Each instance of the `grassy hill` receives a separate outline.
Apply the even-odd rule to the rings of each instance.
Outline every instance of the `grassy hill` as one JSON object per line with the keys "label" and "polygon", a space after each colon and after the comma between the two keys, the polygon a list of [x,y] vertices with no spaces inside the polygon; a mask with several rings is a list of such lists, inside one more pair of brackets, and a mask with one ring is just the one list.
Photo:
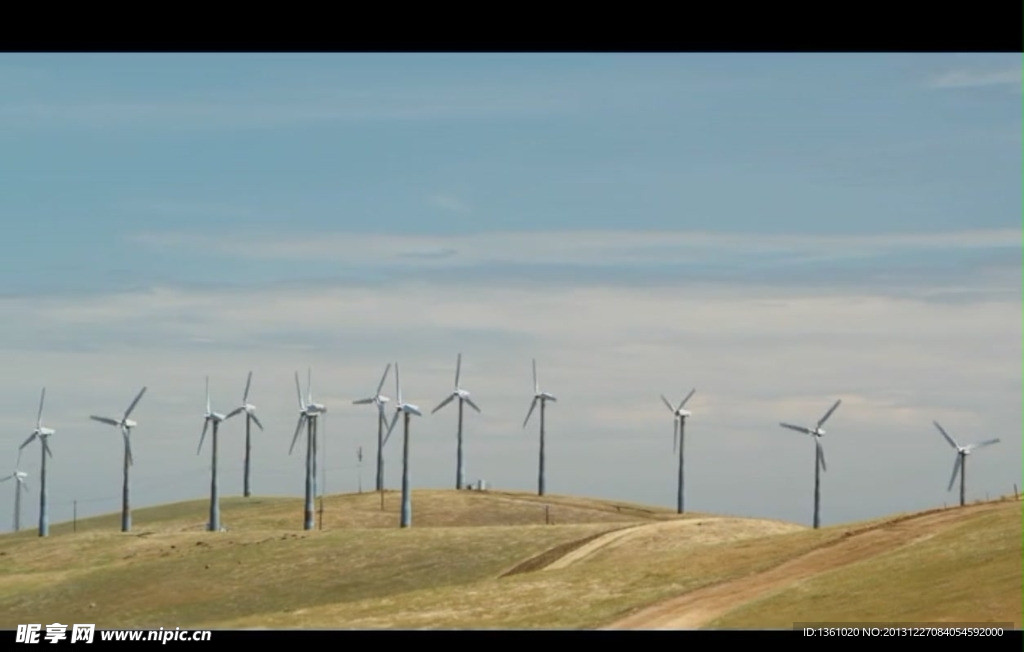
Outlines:
{"label": "grassy hill", "polygon": [[323,530],[303,531],[301,498],[225,498],[221,508],[225,532],[205,532],[208,501],[193,501],[133,511],[133,532],[119,533],[119,514],[108,515],[54,526],[46,539],[29,530],[0,536],[0,627],[11,629],[24,622],[88,622],[103,628],[459,628],[788,628],[798,621],[1001,621],[1021,627],[1022,502],[1011,499],[816,529],[777,521],[724,517],[587,498],[495,491],[416,490],[413,495],[413,528],[398,529],[399,493],[369,493],[328,496],[324,502]]}

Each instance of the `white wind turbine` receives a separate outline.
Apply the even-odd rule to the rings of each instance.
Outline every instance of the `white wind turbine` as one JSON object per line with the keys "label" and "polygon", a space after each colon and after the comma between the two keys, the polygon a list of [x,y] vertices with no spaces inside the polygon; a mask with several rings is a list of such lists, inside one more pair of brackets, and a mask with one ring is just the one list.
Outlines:
{"label": "white wind turbine", "polygon": [[376,491],[383,491],[384,485],[384,460],[383,456],[384,434],[384,426],[387,422],[384,412],[386,403],[391,399],[381,394],[382,389],[391,366],[389,362],[380,381],[376,392],[374,396],[367,398],[353,401],[353,404],[376,404],[378,415],[377,421],[378,425],[377,452]]}
{"label": "white wind turbine", "polygon": [[469,392],[461,388],[459,383],[461,364],[461,352],[457,358],[457,367],[455,377],[454,391],[436,407],[431,413],[435,413],[457,397],[459,401],[457,443],[457,470],[456,487],[459,491],[464,488],[463,433],[463,403],[467,403],[480,414],[480,408],[471,400]]}
{"label": "white wind turbine", "polygon": [[540,436],[539,459],[538,491],[538,495],[544,495],[545,487],[545,407],[546,401],[558,401],[555,397],[549,393],[540,391],[537,375],[535,358],[533,361],[534,397],[523,425],[524,429],[538,401],[540,402]]}
{"label": "white wind turbine", "polygon": [[41,417],[45,395],[45,386],[42,390],[37,419],[37,427],[19,448],[19,463],[20,461],[20,451],[37,437],[41,444],[40,498],[39,525],[39,536],[48,536],[49,526],[47,507],[46,478],[46,463],[47,457],[52,457],[52,453],[48,444],[48,438],[56,433],[53,429],[42,426]]}
{"label": "white wind turbine", "polygon": [[243,397],[242,405],[227,414],[226,419],[245,411],[246,416],[245,458],[244,463],[244,486],[243,495],[248,498],[251,494],[250,481],[251,437],[251,423],[254,421],[261,431],[265,430],[255,414],[255,406],[248,403],[247,399],[251,385],[252,373],[251,370],[248,375]]}
{"label": "white wind turbine", "polygon": [[208,429],[212,423],[211,444],[212,452],[210,512],[208,526],[208,530],[214,532],[220,531],[221,527],[220,523],[219,494],[217,473],[218,441],[218,428],[219,424],[237,412],[227,415],[212,411],[209,388],[209,379],[207,375],[206,380],[206,411],[204,417],[204,426],[197,451],[197,456],[200,452]]}
{"label": "white wind turbine", "polygon": [[[14,518],[13,523],[14,531],[20,531],[21,497],[22,490],[30,490],[26,482],[27,473],[16,469],[12,474],[0,479],[0,483],[10,479],[15,479],[15,495]],[[20,463],[20,455],[19,457],[19,465]]]}
{"label": "white wind turbine", "polygon": [[977,449],[1000,442],[999,438],[990,439],[979,443],[962,446],[957,443],[938,423],[933,421],[936,427],[953,448],[957,451],[957,455],[947,491],[951,490],[958,474],[960,475],[960,505],[965,506],[965,474],[966,456]]}
{"label": "white wind turbine", "polygon": [[691,412],[683,409],[685,405],[695,392],[694,388],[674,409],[664,395],[660,396],[674,417],[674,452],[678,445],[679,458],[678,467],[677,504],[677,512],[681,515],[684,511],[684,439],[685,421],[687,417],[691,415]]}
{"label": "white wind turbine", "polygon": [[816,451],[815,472],[814,507],[813,527],[818,529],[820,522],[820,471],[827,470],[822,447],[819,440],[825,433],[822,426],[837,408],[841,404],[841,399],[836,401],[833,405],[817,423],[816,427],[812,429],[785,423],[780,423],[781,426],[787,428],[813,436],[815,440]]}
{"label": "white wind turbine", "polygon": [[298,372],[294,373],[300,411],[298,422],[289,452],[291,455],[303,425],[307,426],[306,480],[305,487],[304,523],[304,530],[314,530],[314,507],[316,463],[316,428],[319,415],[325,414],[327,410],[325,406],[313,401],[311,386],[311,370],[308,370],[307,389],[307,399],[303,400],[299,381]]}
{"label": "white wind turbine", "polygon": [[396,403],[394,416],[388,429],[388,437],[396,424],[399,416],[404,414],[403,468],[402,485],[402,498],[400,522],[400,527],[411,527],[411,500],[409,476],[409,424],[411,415],[423,416],[421,410],[415,405],[403,402],[400,383],[398,362],[395,366],[396,372]]}
{"label": "white wind turbine", "polygon": [[146,391],[145,385],[136,396],[120,419],[96,416],[89,416],[93,420],[115,426],[119,428],[123,438],[124,446],[122,503],[122,532],[128,532],[131,528],[129,467],[134,464],[130,446],[130,438],[131,430],[139,424],[128,418]]}

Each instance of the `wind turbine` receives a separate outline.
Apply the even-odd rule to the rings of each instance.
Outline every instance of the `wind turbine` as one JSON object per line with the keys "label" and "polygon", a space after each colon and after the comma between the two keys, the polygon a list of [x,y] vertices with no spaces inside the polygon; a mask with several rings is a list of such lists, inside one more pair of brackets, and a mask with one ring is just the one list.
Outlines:
{"label": "wind turbine", "polygon": [[244,391],[242,405],[227,414],[225,418],[230,418],[242,412],[246,413],[245,461],[244,466],[244,488],[243,495],[248,498],[251,494],[250,485],[251,425],[253,421],[263,432],[263,427],[255,413],[255,406],[248,403],[247,399],[251,384],[252,372],[250,371],[248,375],[246,386]]}
{"label": "wind turbine", "polygon": [[387,420],[384,414],[385,406],[383,405],[391,399],[381,394],[382,389],[391,366],[390,362],[386,367],[374,396],[367,398],[353,401],[353,404],[376,404],[378,413],[377,463],[376,480],[376,491],[382,491],[384,487],[384,460],[383,455],[384,433],[384,426]]}
{"label": "wind turbine", "polygon": [[684,511],[683,491],[684,485],[684,437],[685,421],[687,417],[691,415],[692,412],[682,409],[695,392],[694,388],[679,404],[675,409],[663,395],[661,395],[662,400],[674,416],[674,452],[678,448],[679,455],[678,474],[677,503],[677,512],[681,515]]}
{"label": "wind turbine", "polygon": [[820,522],[820,471],[827,470],[822,447],[819,439],[826,433],[821,427],[837,408],[841,404],[841,399],[836,401],[833,405],[818,422],[814,429],[784,423],[780,423],[781,426],[787,428],[811,435],[815,438],[816,454],[815,471],[814,508],[813,527],[818,529]]}
{"label": "wind turbine", "polygon": [[52,457],[52,453],[48,445],[48,438],[55,433],[53,429],[42,427],[41,418],[45,396],[45,386],[42,390],[37,419],[37,427],[19,448],[19,462],[20,460],[20,451],[37,437],[41,444],[40,498],[39,525],[39,537],[48,536],[49,526],[47,508],[46,479],[46,463],[47,457]]}
{"label": "wind turbine", "polygon": [[15,497],[14,518],[13,523],[14,531],[20,531],[21,493],[23,489],[28,491],[28,487],[25,481],[28,474],[16,469],[12,474],[0,479],[0,483],[10,479],[15,479]]}
{"label": "wind turbine", "polygon": [[123,437],[124,445],[123,479],[122,502],[122,532],[128,532],[131,528],[129,473],[129,467],[134,464],[130,446],[130,435],[131,429],[137,426],[136,422],[128,418],[147,389],[145,385],[136,396],[120,419],[115,419],[93,415],[89,418],[97,421],[118,427]]}
{"label": "wind turbine", "polygon": [[461,363],[461,353],[459,353],[457,359],[457,367],[455,377],[454,391],[436,407],[431,413],[432,415],[456,398],[459,399],[458,425],[457,440],[457,468],[456,487],[458,491],[464,488],[463,436],[462,435],[463,413],[463,403],[467,403],[480,414],[481,411],[477,405],[471,400],[469,392],[460,388],[459,382]]}
{"label": "wind turbine", "polygon": [[289,452],[291,455],[303,425],[307,426],[306,483],[305,488],[304,530],[314,530],[314,507],[316,463],[316,431],[317,417],[327,411],[325,406],[314,402],[312,397],[311,386],[311,370],[309,370],[307,384],[307,399],[303,401],[299,380],[297,371],[295,375],[295,379],[300,411],[298,422]]}
{"label": "wind turbine", "polygon": [[402,499],[400,523],[400,527],[411,527],[411,501],[409,481],[409,465],[408,461],[409,447],[409,430],[410,414],[422,416],[420,409],[415,405],[403,402],[401,393],[398,364],[396,361],[395,365],[396,373],[396,392],[397,402],[394,416],[388,429],[388,437],[397,422],[399,414],[404,414],[403,468],[402,485]]}
{"label": "wind turbine", "polygon": [[544,495],[545,487],[544,469],[545,465],[545,434],[544,425],[545,405],[547,401],[556,401],[557,399],[549,393],[540,391],[537,376],[535,358],[533,361],[534,397],[523,425],[524,429],[538,401],[540,402],[540,437],[539,460],[538,495]]}
{"label": "wind turbine", "polygon": [[206,411],[204,417],[204,426],[197,451],[197,456],[201,451],[202,445],[208,428],[212,422],[212,440],[211,444],[212,450],[211,481],[210,516],[207,530],[214,532],[220,531],[219,495],[217,477],[218,429],[219,423],[232,416],[235,412],[226,416],[212,411],[209,388],[209,379],[207,375],[206,380]]}
{"label": "wind turbine", "polygon": [[965,503],[965,472],[966,456],[976,449],[1000,442],[999,438],[987,440],[983,442],[961,446],[936,422],[932,421],[943,436],[957,452],[957,457],[955,462],[947,491],[951,490],[959,472],[960,478],[960,504],[962,507]]}

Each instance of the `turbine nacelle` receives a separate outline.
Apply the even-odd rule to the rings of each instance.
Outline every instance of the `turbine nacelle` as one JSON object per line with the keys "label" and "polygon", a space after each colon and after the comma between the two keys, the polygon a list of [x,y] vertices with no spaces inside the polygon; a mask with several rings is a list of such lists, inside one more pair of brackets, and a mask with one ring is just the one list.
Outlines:
{"label": "turbine nacelle", "polygon": [[55,434],[55,430],[50,428],[40,427],[33,433],[43,437],[49,436]]}

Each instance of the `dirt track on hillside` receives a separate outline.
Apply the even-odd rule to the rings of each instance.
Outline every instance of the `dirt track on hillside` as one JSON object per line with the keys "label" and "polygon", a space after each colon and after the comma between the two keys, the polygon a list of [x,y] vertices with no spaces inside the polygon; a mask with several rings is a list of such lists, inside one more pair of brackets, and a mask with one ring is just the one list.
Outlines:
{"label": "dirt track on hillside", "polygon": [[977,513],[999,508],[998,502],[961,508],[940,509],[906,516],[851,531],[817,548],[760,573],[698,589],[640,610],[601,629],[653,630],[662,629],[696,629],[748,602],[820,573],[877,555],[931,536],[945,527],[962,521],[964,508]]}

